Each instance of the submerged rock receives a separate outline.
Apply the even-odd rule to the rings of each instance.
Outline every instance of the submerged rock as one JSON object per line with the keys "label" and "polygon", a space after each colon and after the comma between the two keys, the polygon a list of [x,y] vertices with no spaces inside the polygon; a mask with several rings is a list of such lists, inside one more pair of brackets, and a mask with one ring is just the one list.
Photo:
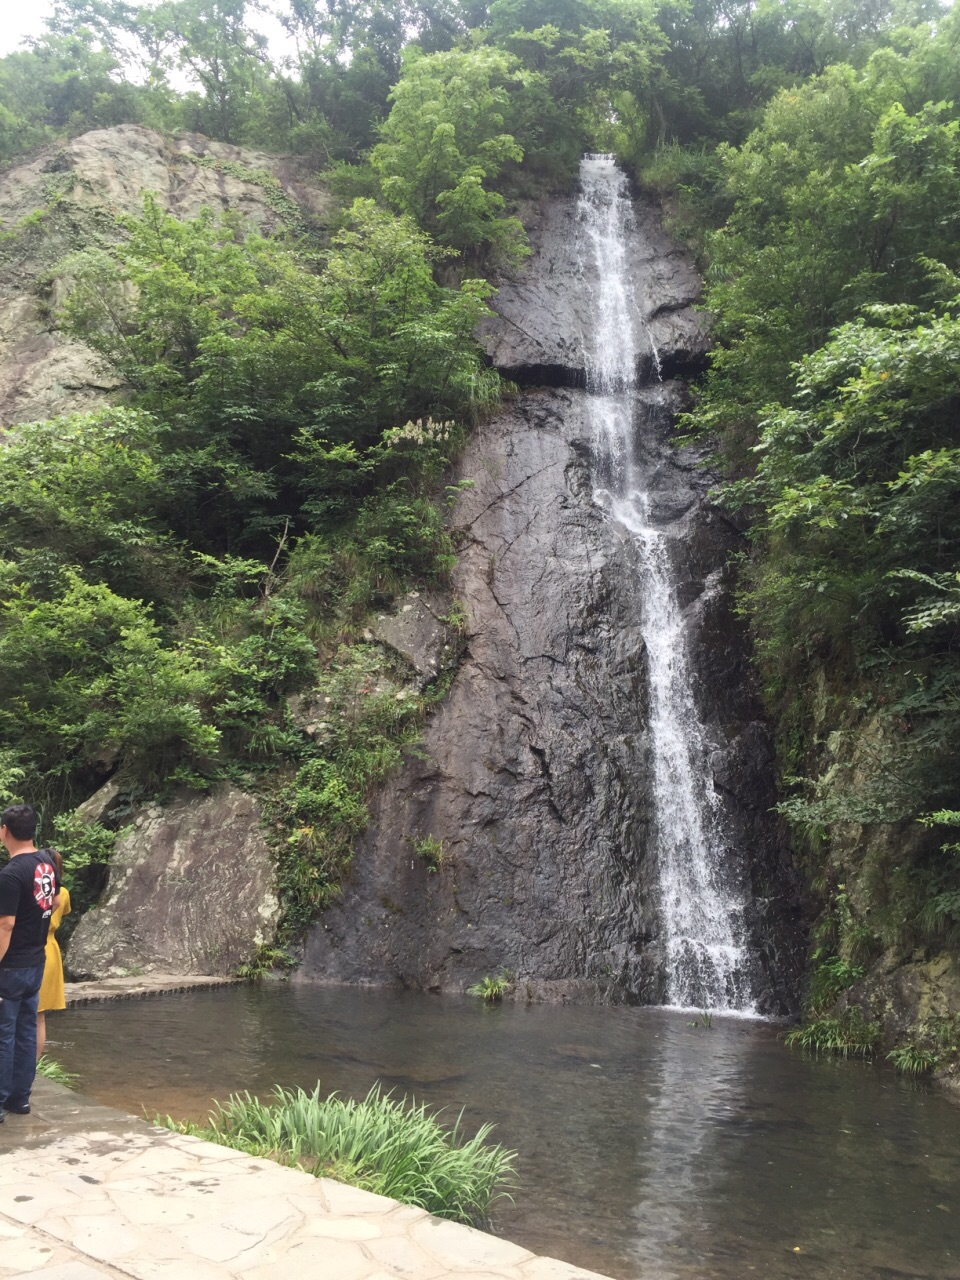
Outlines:
{"label": "submerged rock", "polygon": [[146,807],[119,836],[105,892],[99,906],[85,913],[71,939],[64,963],[72,978],[97,978],[154,972],[231,976],[240,964],[248,960],[259,944],[272,939],[279,914],[274,860],[261,831],[256,799],[224,784],[205,798],[185,792],[167,807]]}

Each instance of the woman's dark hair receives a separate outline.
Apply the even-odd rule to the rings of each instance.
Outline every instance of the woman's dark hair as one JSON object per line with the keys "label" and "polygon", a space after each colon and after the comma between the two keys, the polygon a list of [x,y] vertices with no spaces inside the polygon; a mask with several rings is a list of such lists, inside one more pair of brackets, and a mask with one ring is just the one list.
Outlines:
{"label": "woman's dark hair", "polygon": [[35,835],[38,822],[37,814],[31,806],[24,804],[15,804],[6,808],[0,816],[0,825],[5,825],[16,840],[31,840]]}

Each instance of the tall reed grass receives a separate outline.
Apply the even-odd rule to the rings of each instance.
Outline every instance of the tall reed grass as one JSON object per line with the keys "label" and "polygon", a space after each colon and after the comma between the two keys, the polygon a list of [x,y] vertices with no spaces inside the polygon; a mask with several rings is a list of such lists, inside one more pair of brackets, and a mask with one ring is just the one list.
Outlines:
{"label": "tall reed grass", "polygon": [[319,1086],[314,1091],[275,1089],[272,1101],[264,1103],[245,1092],[215,1106],[208,1126],[178,1125],[168,1117],[160,1123],[252,1154],[272,1157],[423,1209],[437,1216],[479,1226],[487,1220],[492,1203],[517,1183],[514,1168],[517,1153],[487,1142],[493,1126],[485,1123],[473,1138],[467,1138],[461,1127],[462,1112],[451,1128],[444,1128],[424,1104],[392,1097],[376,1085],[361,1102],[336,1095],[320,1098]]}

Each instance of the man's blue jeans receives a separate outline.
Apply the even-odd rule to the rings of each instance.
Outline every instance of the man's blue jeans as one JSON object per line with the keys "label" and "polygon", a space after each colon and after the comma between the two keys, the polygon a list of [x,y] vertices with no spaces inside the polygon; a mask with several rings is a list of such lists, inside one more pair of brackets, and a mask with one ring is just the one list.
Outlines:
{"label": "man's blue jeans", "polygon": [[43,977],[44,965],[25,968],[0,968],[0,1107],[9,1102],[17,1106],[28,1104],[36,1070],[36,1029],[39,992]]}

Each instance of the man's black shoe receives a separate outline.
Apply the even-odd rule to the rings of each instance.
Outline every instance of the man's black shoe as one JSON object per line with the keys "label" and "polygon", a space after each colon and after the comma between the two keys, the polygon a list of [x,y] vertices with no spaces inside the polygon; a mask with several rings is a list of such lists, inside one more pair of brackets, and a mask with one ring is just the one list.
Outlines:
{"label": "man's black shoe", "polygon": [[30,1105],[27,1103],[17,1104],[11,1103],[9,1100],[3,1104],[3,1111],[20,1115],[25,1115],[30,1113]]}

